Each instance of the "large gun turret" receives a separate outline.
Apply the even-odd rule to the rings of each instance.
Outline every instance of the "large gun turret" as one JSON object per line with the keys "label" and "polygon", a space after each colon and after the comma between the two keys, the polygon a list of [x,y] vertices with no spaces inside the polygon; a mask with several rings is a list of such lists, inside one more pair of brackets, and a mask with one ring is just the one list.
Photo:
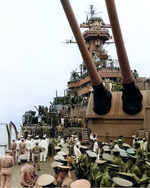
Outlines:
{"label": "large gun turret", "polygon": [[103,85],[102,80],[97,71],[92,59],[88,50],[81,32],[77,22],[71,6],[69,0],[61,0],[62,5],[66,14],[68,20],[79,48],[82,55],[83,60],[86,66],[88,73],[90,77],[91,83],[93,87],[94,91],[94,112],[100,115],[106,114],[110,110],[111,106],[111,101],[112,95],[109,90],[108,92]]}
{"label": "large gun turret", "polygon": [[120,67],[121,68],[123,87],[124,87],[122,97],[123,104],[123,108],[124,112],[130,115],[132,115],[136,114],[141,111],[142,107],[142,99],[143,97],[137,86],[135,84],[133,75],[132,75],[128,59],[122,36],[122,35],[119,22],[116,8],[114,0],[105,0],[107,8],[111,26],[113,34],[118,56]]}

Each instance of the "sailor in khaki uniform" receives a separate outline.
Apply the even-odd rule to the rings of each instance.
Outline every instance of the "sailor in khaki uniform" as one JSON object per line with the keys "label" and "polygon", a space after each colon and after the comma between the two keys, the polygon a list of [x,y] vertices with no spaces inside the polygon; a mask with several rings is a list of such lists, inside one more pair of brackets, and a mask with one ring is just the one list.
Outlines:
{"label": "sailor in khaki uniform", "polygon": [[17,145],[15,141],[16,140],[12,140],[13,142],[11,146],[12,154],[13,159],[14,157],[14,162],[15,164],[16,153],[16,149]]}
{"label": "sailor in khaki uniform", "polygon": [[20,155],[25,154],[26,146],[26,145],[23,138],[22,137],[21,142],[19,145],[19,153]]}
{"label": "sailor in khaki uniform", "polygon": [[61,188],[70,187],[71,183],[73,182],[72,178],[68,175],[68,171],[70,170],[70,167],[66,166],[58,166],[59,170],[57,181],[57,187],[63,187]]}
{"label": "sailor in khaki uniform", "polygon": [[58,167],[59,166],[64,164],[56,161],[54,161],[51,165],[51,166],[53,169],[55,173],[54,179],[55,178],[53,182],[54,185],[57,185],[57,180],[59,172]]}
{"label": "sailor in khaki uniform", "polygon": [[28,163],[27,163],[23,165],[20,171],[20,183],[23,187],[24,188],[30,188],[28,187],[32,188],[35,184],[36,180],[37,182],[38,175],[34,167]]}
{"label": "sailor in khaki uniform", "polygon": [[32,152],[34,155],[33,164],[35,168],[35,164],[37,161],[37,170],[40,171],[41,170],[40,167],[40,153],[42,152],[42,148],[38,145],[40,143],[37,141],[34,143],[37,144],[33,147]]}
{"label": "sailor in khaki uniform", "polygon": [[71,136],[70,134],[66,140],[66,143],[68,143],[69,150],[69,154],[72,155],[73,150],[72,152],[73,146],[73,140]]}
{"label": "sailor in khaki uniform", "polygon": [[48,155],[51,156],[53,155],[53,138],[51,136],[49,139],[48,151]]}
{"label": "sailor in khaki uniform", "polygon": [[12,168],[11,168],[14,164],[14,160],[12,156],[9,155],[11,155],[11,151],[9,150],[7,150],[5,155],[3,157],[2,155],[1,162],[1,188],[11,188],[12,171]]}

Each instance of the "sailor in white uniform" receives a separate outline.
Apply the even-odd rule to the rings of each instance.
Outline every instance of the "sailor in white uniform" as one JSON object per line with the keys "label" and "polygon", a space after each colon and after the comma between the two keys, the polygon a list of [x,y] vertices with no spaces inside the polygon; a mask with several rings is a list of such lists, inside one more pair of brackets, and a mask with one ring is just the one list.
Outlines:
{"label": "sailor in white uniform", "polygon": [[20,157],[19,156],[19,145],[21,142],[20,138],[19,137],[17,141],[16,139],[16,158]]}
{"label": "sailor in white uniform", "polygon": [[80,150],[81,144],[79,140],[77,139],[79,138],[75,138],[74,141],[75,141],[74,144],[74,153],[76,157],[76,162],[77,164],[80,157],[81,157],[81,153]]}
{"label": "sailor in white uniform", "polygon": [[96,154],[98,147],[98,143],[96,139],[94,141],[93,152],[95,152]]}
{"label": "sailor in white uniform", "polygon": [[41,146],[42,150],[42,152],[40,154],[40,161],[46,161],[47,153],[47,151],[48,145],[46,140],[44,136],[43,139],[41,141],[39,145]]}
{"label": "sailor in white uniform", "polygon": [[26,145],[26,149],[27,161],[28,163],[30,161],[30,157],[31,149],[31,141],[29,137],[28,136],[26,142],[25,140]]}
{"label": "sailor in white uniform", "polygon": [[46,138],[45,139],[47,143],[46,153],[46,157],[47,159],[48,152],[49,140],[46,135],[42,136]]}

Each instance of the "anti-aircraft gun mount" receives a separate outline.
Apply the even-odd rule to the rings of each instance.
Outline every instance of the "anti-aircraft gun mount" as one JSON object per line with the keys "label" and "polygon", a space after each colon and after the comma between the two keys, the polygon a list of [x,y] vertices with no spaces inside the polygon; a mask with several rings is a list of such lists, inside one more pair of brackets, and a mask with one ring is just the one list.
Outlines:
{"label": "anti-aircraft gun mount", "polygon": [[143,91],[141,92],[135,84],[134,78],[131,72],[130,66],[127,55],[124,45],[121,31],[117,13],[114,0],[105,0],[107,8],[111,26],[114,38],[118,57],[122,75],[122,80],[124,88],[122,92],[110,92],[105,89],[103,85],[101,77],[98,74],[91,57],[86,45],[85,41],[79,27],[69,1],[70,0],[60,0],[62,4],[70,25],[73,32],[87,69],[90,79],[92,85],[94,90],[90,97],[86,113],[86,118],[88,118],[88,128],[91,128],[91,130],[97,132],[99,139],[103,141],[109,142],[109,138],[115,139],[122,135],[126,138],[128,143],[132,144],[132,135],[136,133],[140,135],[144,133],[147,138],[149,134],[150,128],[150,118],[148,114],[150,113],[150,91]]}

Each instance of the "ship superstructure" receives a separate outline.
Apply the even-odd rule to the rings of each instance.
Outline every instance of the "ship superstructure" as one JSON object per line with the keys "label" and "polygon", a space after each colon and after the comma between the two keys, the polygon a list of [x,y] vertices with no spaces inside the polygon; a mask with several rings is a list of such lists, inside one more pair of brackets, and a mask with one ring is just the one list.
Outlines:
{"label": "ship superstructure", "polygon": [[[94,5],[89,5],[89,10],[86,22],[84,22],[80,24],[80,28],[88,29],[83,32],[83,36],[88,50],[92,58],[97,70],[99,75],[100,75],[103,80],[103,83],[106,84],[106,89],[107,87],[110,91],[112,88],[112,84],[122,78],[121,72],[119,66],[118,60],[114,59],[116,60],[111,59],[109,55],[108,56],[108,51],[104,50],[104,44],[112,43],[108,41],[113,38],[110,36],[108,28],[111,28],[110,24],[105,24],[101,16],[98,16],[98,13],[95,8]],[[79,96],[89,94],[92,88],[90,81],[90,77],[89,77],[87,72],[83,73],[85,74],[81,74],[80,79],[73,82],[74,81],[69,82],[68,87],[69,89],[73,89],[76,88]],[[84,67],[85,67],[83,61],[83,65],[80,65]]]}

